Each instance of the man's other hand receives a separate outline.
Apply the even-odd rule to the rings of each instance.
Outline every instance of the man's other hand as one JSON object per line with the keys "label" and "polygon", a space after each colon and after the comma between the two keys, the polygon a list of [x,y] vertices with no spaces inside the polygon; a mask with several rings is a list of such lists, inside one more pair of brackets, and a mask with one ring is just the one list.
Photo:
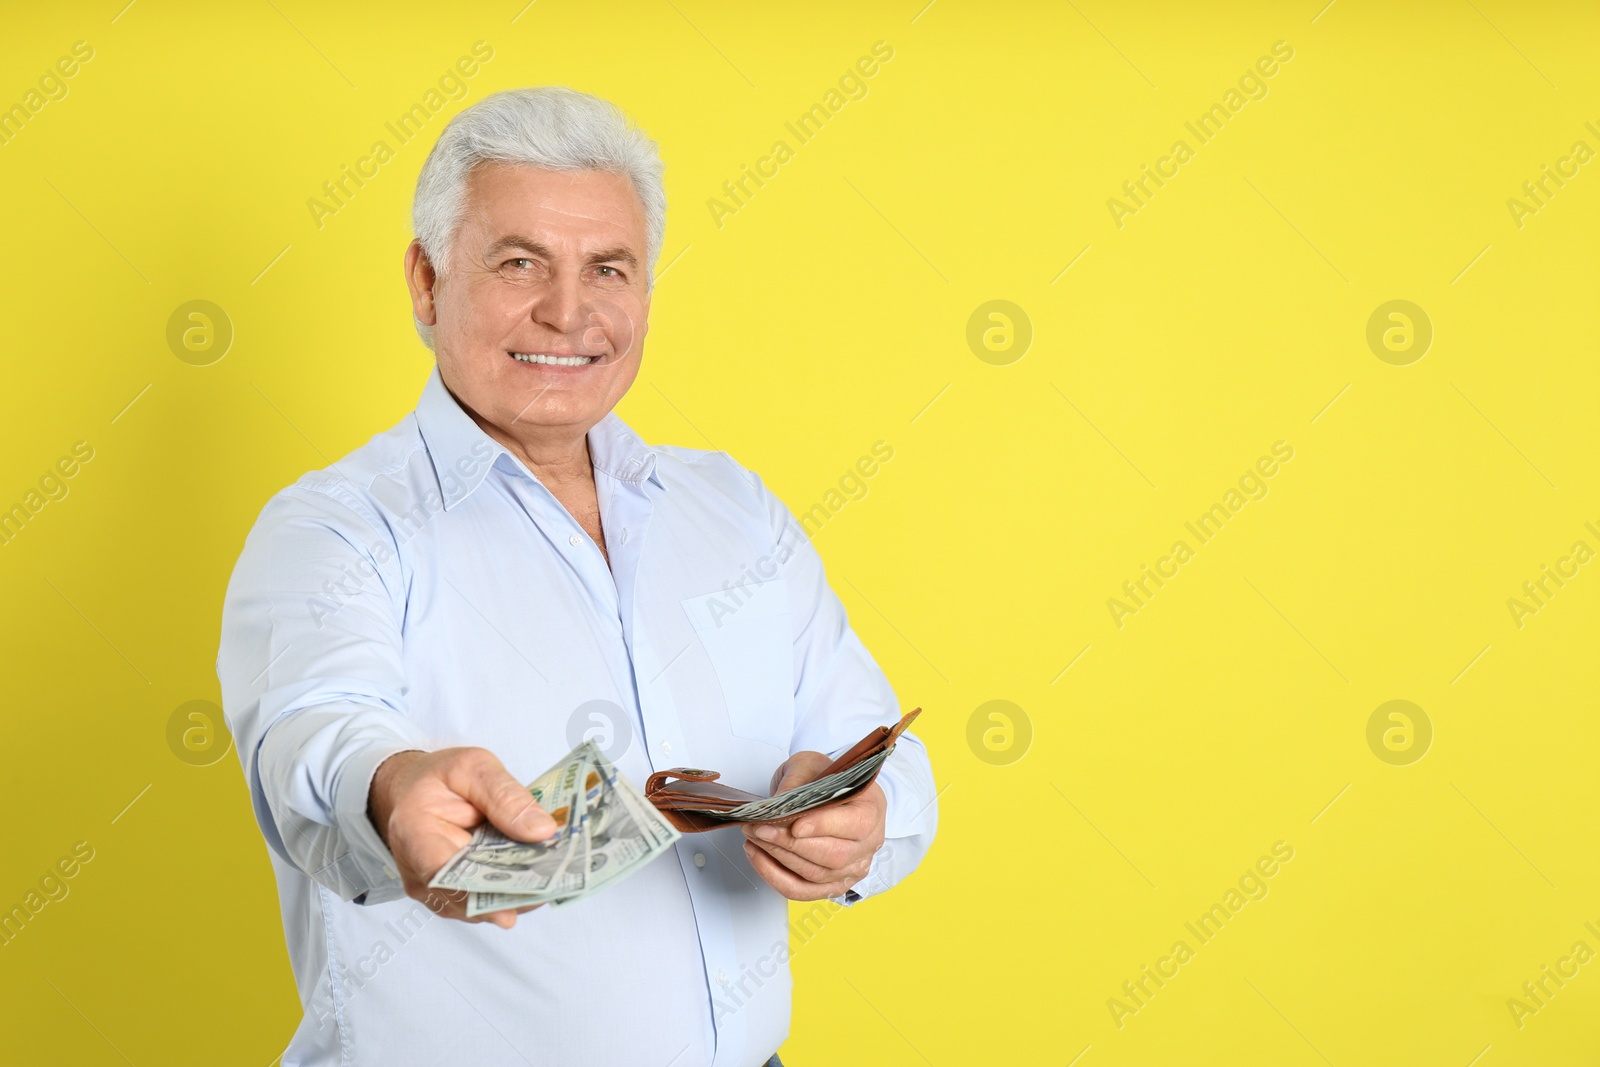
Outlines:
{"label": "man's other hand", "polygon": [[[886,796],[876,781],[848,800],[800,816],[786,826],[748,824],[743,827],[746,854],[757,873],[783,896],[796,901],[824,899],[841,896],[868,873],[872,857],[885,841]],[[791,756],[775,773],[774,794],[815,779],[833,761],[823,753],[804,750]]]}
{"label": "man's other hand", "polygon": [[556,832],[556,824],[492,753],[482,748],[460,747],[431,752],[405,751],[385,759],[374,775],[369,793],[369,818],[393,856],[407,894],[440,915],[471,922],[489,921],[508,929],[515,925],[517,914],[542,905],[498,911],[466,919],[466,892],[429,889],[428,883],[454,854],[469,842],[472,829],[486,819],[509,838],[527,843],[546,839]]}

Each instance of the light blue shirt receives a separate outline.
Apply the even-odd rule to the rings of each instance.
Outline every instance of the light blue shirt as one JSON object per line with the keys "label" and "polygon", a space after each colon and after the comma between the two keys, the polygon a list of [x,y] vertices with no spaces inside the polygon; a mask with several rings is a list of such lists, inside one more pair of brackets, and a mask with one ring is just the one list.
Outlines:
{"label": "light blue shirt", "polygon": [[[838,753],[902,713],[894,691],[853,630],[801,525],[760,479],[724,453],[646,444],[612,411],[587,434],[610,563],[552,493],[461,409],[434,369],[414,413],[327,469],[308,474],[269,500],[248,537],[227,591],[217,665],[225,708],[278,883],[286,939],[305,1014],[282,1065],[495,1064],[756,1067],[785,1041],[790,1019],[788,903],[749,866],[737,828],[690,835],[627,879],[570,908],[527,912],[513,930],[441,919],[403,893],[392,859],[366,816],[369,783],[379,763],[397,751],[469,745],[490,749],[519,781],[529,781],[590,733],[637,786],[653,771],[681,765],[715,769],[728,783],[765,796],[774,770],[793,751]],[[918,865],[936,833],[937,799],[924,746],[907,732],[877,778],[887,796],[887,842],[844,904],[887,890]]]}

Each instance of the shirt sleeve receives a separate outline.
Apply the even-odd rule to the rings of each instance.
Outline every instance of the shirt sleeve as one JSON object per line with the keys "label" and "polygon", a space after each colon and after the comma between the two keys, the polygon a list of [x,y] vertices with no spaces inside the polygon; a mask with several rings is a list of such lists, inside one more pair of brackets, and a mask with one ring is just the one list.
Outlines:
{"label": "shirt sleeve", "polygon": [[247,539],[226,593],[217,666],[225,713],[245,773],[257,821],[272,850],[345,900],[374,905],[406,895],[391,855],[367,817],[369,783],[380,764],[396,752],[429,748],[425,735],[406,714],[400,623],[405,589],[391,533],[356,501],[330,488],[300,484],[278,494],[265,507]]}
{"label": "shirt sleeve", "polygon": [[[820,751],[837,758],[876,726],[893,725],[902,715],[897,695],[881,669],[849,625],[846,611],[827,581],[822,560],[792,512],[753,472],[745,471],[761,495],[776,539],[775,557],[787,582],[795,630],[795,728],[789,752]],[[885,842],[874,855],[868,875],[835,902],[847,905],[893,887],[918,866],[933,842],[937,824],[937,794],[925,745],[908,730],[902,733],[876,779],[887,799]]]}

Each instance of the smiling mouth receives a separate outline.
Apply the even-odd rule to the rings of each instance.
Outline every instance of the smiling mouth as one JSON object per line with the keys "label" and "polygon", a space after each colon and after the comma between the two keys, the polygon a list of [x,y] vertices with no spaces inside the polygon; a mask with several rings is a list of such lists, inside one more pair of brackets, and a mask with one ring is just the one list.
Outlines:
{"label": "smiling mouth", "polygon": [[510,352],[511,357],[520,362],[532,364],[568,367],[579,367],[589,365],[598,361],[601,357],[597,356],[572,355],[568,356],[533,353]]}

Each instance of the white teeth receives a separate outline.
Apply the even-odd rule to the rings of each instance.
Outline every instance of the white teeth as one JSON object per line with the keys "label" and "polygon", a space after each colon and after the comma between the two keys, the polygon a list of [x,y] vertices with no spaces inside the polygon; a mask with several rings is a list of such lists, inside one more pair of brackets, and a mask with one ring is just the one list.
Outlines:
{"label": "white teeth", "polygon": [[582,366],[593,362],[596,357],[577,356],[567,357],[556,357],[543,354],[514,353],[512,354],[515,359],[527,363],[545,364],[561,366]]}

